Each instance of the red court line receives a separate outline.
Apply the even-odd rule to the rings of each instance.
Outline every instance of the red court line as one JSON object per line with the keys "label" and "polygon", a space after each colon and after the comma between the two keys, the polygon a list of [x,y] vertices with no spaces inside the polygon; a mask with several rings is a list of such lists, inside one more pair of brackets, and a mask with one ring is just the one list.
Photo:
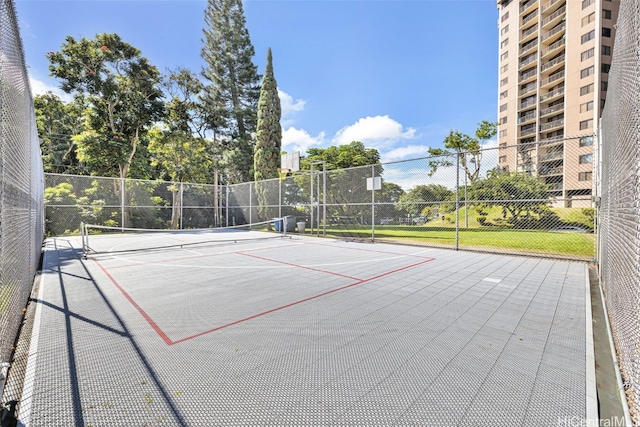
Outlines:
{"label": "red court line", "polygon": [[398,268],[366,279],[362,279],[350,284],[340,287],[309,297],[281,306],[241,319],[196,334],[174,341],[170,345],[180,343],[235,325],[269,314],[297,305],[343,290],[350,288],[402,271],[430,262],[436,259],[434,258],[430,258],[419,262]]}
{"label": "red court line", "polygon": [[136,309],[163,340],[168,345],[172,345],[180,343],[212,333],[229,327],[276,312],[316,299],[378,279],[384,277],[428,263],[435,260],[435,258],[428,258],[419,262],[411,264],[388,271],[365,279],[358,279],[353,283],[336,288],[271,309],[216,327],[196,334],[172,341],[153,320],[118,283],[104,267],[99,262],[94,260],[99,267],[116,287]]}
{"label": "red court line", "polygon": [[173,343],[171,340],[153,320],[135,301],[119,284],[100,262],[94,260],[99,267],[103,272],[123,295],[137,310],[149,324],[164,341],[167,345],[171,345]]}
{"label": "red court line", "polygon": [[315,268],[297,264],[287,262],[260,256],[242,252],[238,252],[239,255],[242,255],[271,262],[299,268],[305,269],[313,271],[325,273],[337,276],[354,280],[363,280],[359,278],[341,274],[326,270]]}

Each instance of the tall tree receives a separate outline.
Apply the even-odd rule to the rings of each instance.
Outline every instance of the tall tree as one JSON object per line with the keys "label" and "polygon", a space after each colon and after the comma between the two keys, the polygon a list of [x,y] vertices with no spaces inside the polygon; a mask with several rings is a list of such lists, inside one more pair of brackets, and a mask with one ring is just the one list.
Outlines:
{"label": "tall tree", "polygon": [[452,158],[456,158],[462,167],[470,183],[475,182],[479,175],[481,167],[482,153],[482,144],[497,134],[497,124],[483,120],[479,124],[474,137],[468,135],[457,131],[451,130],[449,135],[444,140],[444,145],[445,149],[433,148],[428,150],[429,154],[434,157],[429,161],[430,170],[429,175],[433,175],[439,167],[449,167],[454,165]]}
{"label": "tall tree", "polygon": [[209,0],[205,15],[205,24],[202,56],[206,63],[201,74],[209,83],[206,87],[203,99],[207,114],[209,126],[214,133],[214,150],[223,157],[220,162],[229,183],[234,183],[253,180],[253,136],[256,130],[257,108],[260,91],[257,68],[252,61],[255,51],[250,39],[243,10],[242,0]]}
{"label": "tall tree", "polygon": [[94,40],[83,38],[79,41],[68,35],[59,52],[50,52],[48,56],[50,63],[49,68],[51,75],[61,80],[61,88],[66,92],[82,96],[89,107],[86,112],[85,132],[76,138],[79,158],[88,164],[107,169],[94,171],[103,174],[115,175],[123,178],[127,177],[139,144],[148,126],[160,117],[163,107],[161,100],[162,94],[159,88],[160,76],[158,70],[143,57],[138,49],[125,42],[116,34],[97,34]]}
{"label": "tall tree", "polygon": [[[48,53],[50,75],[61,79],[61,88],[66,92],[83,97],[88,106],[85,113],[85,132],[73,138],[78,146],[78,158],[89,166],[93,173],[110,176],[128,177],[137,152],[146,152],[146,148],[139,150],[147,129],[152,123],[160,118],[163,112],[162,93],[159,87],[161,73],[143,57],[138,49],[125,42],[116,34],[99,34],[92,40],[85,38],[78,40],[68,35],[59,52]],[[128,227],[129,216],[126,209],[121,222]],[[148,160],[143,165],[148,167]]]}
{"label": "tall tree", "polygon": [[271,47],[268,50],[265,72],[262,82],[258,107],[256,144],[254,150],[254,179],[257,181],[278,177],[278,168],[280,164],[280,152],[282,136],[282,131],[280,123],[281,115],[281,107],[277,89],[277,84],[274,75],[272,61],[272,56]]}
{"label": "tall tree", "polygon": [[34,97],[34,107],[43,160],[44,172],[78,174],[83,172],[76,154],[76,147],[72,137],[83,131],[83,106],[81,100],[69,103],[65,103],[56,95],[51,92]]}

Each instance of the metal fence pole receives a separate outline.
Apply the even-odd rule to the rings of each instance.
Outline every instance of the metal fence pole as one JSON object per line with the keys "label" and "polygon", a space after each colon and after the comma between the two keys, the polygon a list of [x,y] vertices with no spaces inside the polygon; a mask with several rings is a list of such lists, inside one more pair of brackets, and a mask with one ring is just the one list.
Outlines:
{"label": "metal fence pole", "polygon": [[327,176],[326,166],[326,162],[323,162],[323,236],[326,236],[326,204],[327,188],[327,184],[326,180]]}
{"label": "metal fence pole", "polygon": [[183,229],[183,209],[184,205],[183,198],[184,193],[183,192],[183,184],[184,183],[180,182],[179,195],[180,193],[180,229]]}
{"label": "metal fence pole", "polygon": [[374,181],[375,177],[375,166],[371,164],[371,179],[372,183],[371,188],[371,237],[373,243],[375,240],[375,185]]}
{"label": "metal fence pole", "polygon": [[455,232],[455,250],[457,251],[459,248],[459,207],[460,203],[459,196],[459,185],[460,161],[459,156],[456,156],[457,161],[456,164],[456,194],[455,213],[456,217]]}

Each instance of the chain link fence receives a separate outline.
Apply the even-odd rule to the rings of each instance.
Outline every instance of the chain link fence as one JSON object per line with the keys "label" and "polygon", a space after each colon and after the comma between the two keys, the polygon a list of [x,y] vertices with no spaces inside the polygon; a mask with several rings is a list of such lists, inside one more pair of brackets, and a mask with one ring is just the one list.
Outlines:
{"label": "chain link fence", "polygon": [[21,323],[22,311],[28,301],[39,262],[43,239],[43,170],[31,94],[13,1],[1,0],[0,6],[0,210],[0,361],[2,368],[0,375],[0,394],[7,366],[11,362],[13,347]]}
{"label": "chain link fence", "polygon": [[[538,177],[531,173],[505,170],[496,166],[504,149],[491,148],[470,152],[339,170],[324,171],[321,164],[315,164],[313,170],[299,171],[285,178],[216,187],[207,185],[46,174],[47,233],[51,235],[77,232],[81,221],[94,224],[143,228],[201,228],[223,225],[251,224],[286,217],[289,231],[294,231],[296,226],[307,234],[372,241],[380,240],[458,249],[557,257],[593,261],[595,254],[594,213],[590,179],[584,183],[589,191],[571,192],[545,180],[549,174],[561,183],[564,176],[578,176],[583,165],[555,162],[551,171],[547,164],[549,142],[527,144],[526,150],[529,156],[539,157]],[[553,141],[556,146],[576,144],[592,135]]]}
{"label": "chain link fence", "polygon": [[601,165],[599,186],[601,198],[599,212],[599,272],[618,358],[632,417],[635,425],[640,425],[640,336],[638,332],[640,321],[640,4],[636,1],[621,2],[613,59],[609,75],[606,106],[601,119],[600,145]]}

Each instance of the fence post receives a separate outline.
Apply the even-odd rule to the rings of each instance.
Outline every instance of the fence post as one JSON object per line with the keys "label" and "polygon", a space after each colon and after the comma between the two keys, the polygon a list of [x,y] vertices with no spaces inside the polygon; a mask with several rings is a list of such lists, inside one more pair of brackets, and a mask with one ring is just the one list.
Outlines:
{"label": "fence post", "polygon": [[459,248],[459,208],[460,204],[459,195],[459,185],[460,161],[459,156],[456,156],[456,194],[455,213],[456,217],[455,232],[455,250],[457,251]]}
{"label": "fence post", "polygon": [[180,229],[183,229],[183,204],[184,206],[183,199],[183,182],[180,182],[179,195],[180,193]]}
{"label": "fence post", "polygon": [[125,178],[120,178],[121,184],[120,194],[121,210],[121,228],[125,228]]}
{"label": "fence post", "polygon": [[371,164],[371,180],[372,184],[371,189],[371,228],[372,242],[376,241],[375,240],[375,210],[374,212],[375,206],[375,182],[374,184],[375,176],[375,166]]}
{"label": "fence post", "polygon": [[252,200],[253,186],[253,182],[249,182],[249,224],[251,224],[253,223],[252,218],[252,213],[253,205]]}

